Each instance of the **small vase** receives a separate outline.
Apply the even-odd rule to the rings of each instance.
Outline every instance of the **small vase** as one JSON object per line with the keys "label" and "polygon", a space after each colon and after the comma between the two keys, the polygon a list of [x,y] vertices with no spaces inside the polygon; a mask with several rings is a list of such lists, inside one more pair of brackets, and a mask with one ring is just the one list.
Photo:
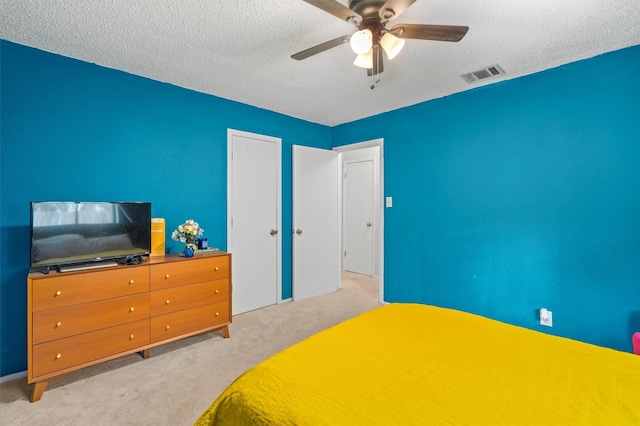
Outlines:
{"label": "small vase", "polygon": [[184,257],[189,258],[193,257],[194,255],[195,250],[191,247],[187,246],[184,249],[183,254],[184,252]]}

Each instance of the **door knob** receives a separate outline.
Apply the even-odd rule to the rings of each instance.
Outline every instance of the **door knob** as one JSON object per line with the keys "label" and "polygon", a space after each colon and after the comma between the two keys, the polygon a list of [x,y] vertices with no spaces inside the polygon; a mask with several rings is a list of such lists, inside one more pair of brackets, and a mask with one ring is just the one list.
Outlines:
{"label": "door knob", "polygon": [[297,235],[301,235],[302,234],[302,230],[300,229],[296,229],[295,232]]}
{"label": "door knob", "polygon": [[270,235],[273,236],[277,235],[278,233],[278,231],[273,229],[270,231]]}
{"label": "door knob", "polygon": [[371,222],[367,222],[366,226],[369,227],[373,226],[372,225],[372,223]]}

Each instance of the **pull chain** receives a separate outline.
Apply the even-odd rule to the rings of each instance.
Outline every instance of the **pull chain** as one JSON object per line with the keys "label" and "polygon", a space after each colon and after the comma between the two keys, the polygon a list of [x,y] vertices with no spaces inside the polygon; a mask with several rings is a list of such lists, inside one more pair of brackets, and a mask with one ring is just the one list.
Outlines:
{"label": "pull chain", "polygon": [[[373,57],[373,61],[375,61],[376,67],[371,69],[371,81],[370,90],[374,90],[377,84],[381,82],[379,75],[381,64],[381,59],[380,54],[381,56],[379,45],[373,48],[374,52]],[[376,69],[378,73],[373,74]]]}

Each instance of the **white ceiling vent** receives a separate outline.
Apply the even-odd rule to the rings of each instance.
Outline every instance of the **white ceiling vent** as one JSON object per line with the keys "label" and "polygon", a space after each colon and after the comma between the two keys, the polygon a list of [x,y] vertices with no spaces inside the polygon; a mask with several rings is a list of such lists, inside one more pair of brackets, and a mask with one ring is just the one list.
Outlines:
{"label": "white ceiling vent", "polygon": [[465,74],[461,75],[461,76],[466,82],[471,83],[481,80],[494,77],[500,75],[504,75],[505,73],[503,69],[499,65],[495,64],[480,70]]}

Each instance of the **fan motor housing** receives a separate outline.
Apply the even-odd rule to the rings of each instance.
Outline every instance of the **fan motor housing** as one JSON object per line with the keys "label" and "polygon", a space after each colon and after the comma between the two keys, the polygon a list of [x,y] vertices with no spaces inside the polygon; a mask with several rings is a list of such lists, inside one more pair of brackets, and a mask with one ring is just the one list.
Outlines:
{"label": "fan motor housing", "polygon": [[379,9],[387,2],[384,0],[349,0],[349,8],[358,14],[363,17],[363,22],[374,19],[380,21]]}

